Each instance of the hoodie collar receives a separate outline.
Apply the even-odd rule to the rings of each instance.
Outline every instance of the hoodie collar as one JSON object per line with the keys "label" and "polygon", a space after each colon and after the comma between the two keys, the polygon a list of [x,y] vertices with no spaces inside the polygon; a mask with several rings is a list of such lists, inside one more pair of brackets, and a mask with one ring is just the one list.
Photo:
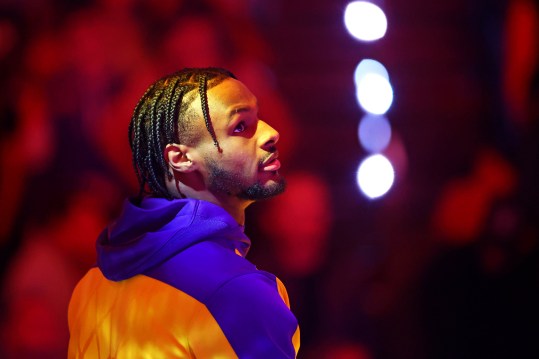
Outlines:
{"label": "hoodie collar", "polygon": [[102,232],[96,243],[99,268],[107,278],[116,281],[125,279],[144,272],[162,263],[171,257],[197,243],[204,241],[213,241],[244,257],[250,248],[250,240],[244,233],[244,227],[238,224],[231,215],[222,208],[209,202],[193,199],[179,199],[169,200],[161,198],[146,197],[137,205],[131,200],[125,201],[121,215],[115,222]]}

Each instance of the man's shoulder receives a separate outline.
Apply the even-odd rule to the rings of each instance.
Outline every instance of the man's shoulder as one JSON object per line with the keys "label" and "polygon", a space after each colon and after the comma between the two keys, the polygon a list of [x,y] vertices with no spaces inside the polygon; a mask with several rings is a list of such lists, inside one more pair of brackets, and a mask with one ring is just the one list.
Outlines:
{"label": "man's shoulder", "polygon": [[237,278],[243,278],[239,282],[250,281],[262,281],[275,282],[275,277],[267,272],[257,270],[255,266],[245,258],[215,242],[208,241],[199,243],[172,257],[162,264],[144,274],[170,285],[192,296],[202,302],[206,302],[220,288]]}

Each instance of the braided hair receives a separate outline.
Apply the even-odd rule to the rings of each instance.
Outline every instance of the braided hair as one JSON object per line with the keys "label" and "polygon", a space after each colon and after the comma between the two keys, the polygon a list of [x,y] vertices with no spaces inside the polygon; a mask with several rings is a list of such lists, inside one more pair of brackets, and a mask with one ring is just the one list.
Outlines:
{"label": "braided hair", "polygon": [[196,113],[190,106],[198,94],[201,100],[202,113],[207,130],[211,136],[215,147],[221,152],[210,118],[207,97],[207,90],[217,85],[228,78],[236,78],[231,72],[220,68],[187,68],[161,78],[148,88],[135,107],[129,127],[129,141],[132,153],[133,164],[139,184],[139,199],[145,194],[150,193],[155,196],[169,199],[173,198],[166,188],[165,175],[171,180],[172,175],[163,155],[165,146],[170,143],[180,143],[193,146],[199,139],[199,133],[196,129]]}

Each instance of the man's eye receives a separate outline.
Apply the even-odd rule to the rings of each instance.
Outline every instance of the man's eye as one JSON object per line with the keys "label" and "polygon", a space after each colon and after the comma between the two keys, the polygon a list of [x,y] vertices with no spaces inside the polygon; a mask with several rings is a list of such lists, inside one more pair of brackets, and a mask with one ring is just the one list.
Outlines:
{"label": "man's eye", "polygon": [[236,133],[240,133],[244,131],[245,131],[245,127],[246,127],[244,122],[243,121],[241,122],[234,128],[233,132]]}

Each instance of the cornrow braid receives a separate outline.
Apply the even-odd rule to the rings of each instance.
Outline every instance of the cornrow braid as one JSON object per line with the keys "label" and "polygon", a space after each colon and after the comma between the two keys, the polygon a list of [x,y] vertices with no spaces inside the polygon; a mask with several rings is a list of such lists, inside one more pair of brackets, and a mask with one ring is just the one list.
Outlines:
{"label": "cornrow braid", "polygon": [[161,194],[167,198],[171,198],[170,194],[169,194],[163,181],[159,181],[155,174],[161,169],[166,168],[166,164],[162,155],[164,147],[163,148],[161,138],[162,129],[161,131],[163,114],[162,107],[160,101],[163,97],[164,92],[164,88],[158,88],[155,96],[152,98],[150,112],[150,116],[153,120],[153,126],[148,126],[149,130],[149,144],[146,161],[146,165],[151,169],[149,173],[151,176],[150,186],[153,191]]}
{"label": "cornrow braid", "polygon": [[145,112],[139,112],[148,95],[152,91],[156,84],[152,84],[145,92],[135,107],[134,113],[129,126],[128,137],[130,146],[132,150],[132,161],[139,184],[139,190],[138,197],[140,198],[143,194],[144,189],[146,181],[146,178],[142,176],[138,166],[137,161],[140,157],[141,137],[145,137],[145,133],[141,133],[141,125]]}
{"label": "cornrow braid", "polygon": [[[176,122],[174,119],[177,118],[178,112],[178,103],[180,98],[185,90],[185,88],[179,86],[180,80],[175,78],[173,85],[169,87],[171,90],[167,92],[167,104],[166,108],[167,112],[165,118],[164,124],[165,128],[164,132],[165,134],[165,142],[169,143],[180,142],[177,138],[178,136],[177,126],[175,126]],[[162,165],[166,169],[166,173],[169,180],[172,180],[173,175],[170,169],[166,164],[165,160],[163,156],[161,156],[162,161]]]}
{"label": "cornrow braid", "polygon": [[141,137],[145,137],[145,133],[140,131],[140,129],[144,114],[143,113],[138,115],[136,119],[135,118],[136,124],[132,127],[134,127],[134,134],[132,142],[135,142],[131,146],[133,154],[133,163],[139,184],[139,191],[138,195],[140,198],[143,194],[144,188],[147,181],[145,175],[144,177],[139,169],[138,160],[141,156],[141,143],[148,142],[142,140]]}
{"label": "cornrow braid", "polygon": [[187,68],[166,76],[153,83],[145,92],[135,107],[128,130],[134,170],[139,184],[139,200],[146,194],[169,199],[174,198],[167,190],[165,178],[172,179],[172,174],[164,156],[164,149],[168,143],[180,143],[192,145],[198,141],[195,121],[197,117],[190,110],[190,106],[198,94],[201,100],[202,113],[206,127],[217,149],[221,151],[210,119],[207,95],[207,91],[228,78],[236,78],[231,72],[220,68]]}
{"label": "cornrow braid", "polygon": [[166,142],[169,143],[178,141],[177,138],[177,133],[174,119],[178,116],[178,102],[181,96],[185,90],[185,88],[180,86],[180,82],[179,79],[175,79],[174,84],[170,87],[171,89],[167,95],[167,108],[166,106],[167,113],[165,117],[165,128]]}
{"label": "cornrow braid", "polygon": [[219,152],[222,152],[216,137],[215,132],[211,123],[209,114],[209,110],[207,100],[207,80],[205,75],[201,74],[198,79],[199,85],[199,91],[203,116],[206,126],[206,127],[212,138],[215,146]]}

